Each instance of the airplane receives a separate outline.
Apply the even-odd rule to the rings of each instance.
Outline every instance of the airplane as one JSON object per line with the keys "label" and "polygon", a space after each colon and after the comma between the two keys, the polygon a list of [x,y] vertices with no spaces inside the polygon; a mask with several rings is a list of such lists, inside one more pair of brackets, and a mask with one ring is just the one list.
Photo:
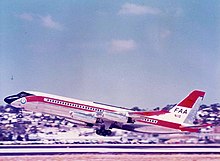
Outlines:
{"label": "airplane", "polygon": [[32,91],[23,91],[15,95],[8,96],[3,100],[7,103],[17,108],[20,108],[28,111],[44,113],[54,115],[61,116],[71,121],[78,125],[91,127],[95,128],[97,134],[103,136],[111,136],[113,128],[125,130],[145,133],[162,134],[170,134],[188,132],[200,132],[201,127],[211,126],[207,124],[199,125],[194,125],[193,122],[198,109],[197,103],[199,102],[200,98],[203,99],[205,92],[198,90],[194,90],[186,97],[172,108],[167,110],[163,109],[159,111],[133,111],[127,108],[110,105],[102,103],[86,101],[54,95],[40,92]]}

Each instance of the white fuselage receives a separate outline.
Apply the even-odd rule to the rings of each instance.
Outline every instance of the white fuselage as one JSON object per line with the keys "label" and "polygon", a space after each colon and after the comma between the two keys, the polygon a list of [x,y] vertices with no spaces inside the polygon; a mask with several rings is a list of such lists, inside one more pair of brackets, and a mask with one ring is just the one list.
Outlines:
{"label": "white fuselage", "polygon": [[[131,122],[127,121],[132,118],[130,118],[129,113],[134,111],[125,108],[109,105],[87,101],[85,101],[54,95],[38,92],[30,91],[26,92],[31,95],[17,99],[10,104],[13,106],[23,108],[30,111],[44,113],[61,116],[70,119],[86,123],[90,123],[95,124],[96,122],[96,118],[102,118],[105,122],[109,122],[113,124],[118,128],[134,131],[156,133],[156,132],[163,133],[172,133],[176,132],[178,133],[182,131],[178,128],[182,125],[178,121],[174,122],[171,120],[179,119],[175,114],[181,113],[182,117],[187,113],[187,108],[175,106],[174,110],[174,114],[168,112],[162,115],[154,116],[142,116],[135,118],[135,122]],[[10,99],[14,100],[13,95],[11,99],[9,96],[8,100],[10,103]]]}

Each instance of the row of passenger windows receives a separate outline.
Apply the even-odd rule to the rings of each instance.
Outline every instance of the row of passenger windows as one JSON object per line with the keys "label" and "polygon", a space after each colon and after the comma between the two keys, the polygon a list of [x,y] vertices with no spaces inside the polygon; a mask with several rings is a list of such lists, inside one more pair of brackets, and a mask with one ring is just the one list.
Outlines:
{"label": "row of passenger windows", "polygon": [[84,109],[94,111],[103,112],[104,110],[97,108],[86,106],[73,103],[70,103],[56,100],[45,98],[44,100],[47,102],[56,103],[54,104],[64,105],[72,107]]}
{"label": "row of passenger windows", "polygon": [[155,124],[159,121],[147,118],[143,118],[145,119],[141,119],[146,122],[155,123]]}

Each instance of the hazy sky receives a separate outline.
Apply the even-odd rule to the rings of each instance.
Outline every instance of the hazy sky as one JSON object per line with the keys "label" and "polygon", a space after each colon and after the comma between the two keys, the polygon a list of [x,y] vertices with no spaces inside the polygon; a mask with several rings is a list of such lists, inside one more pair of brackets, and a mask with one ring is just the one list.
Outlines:
{"label": "hazy sky", "polygon": [[128,107],[138,106],[142,108],[152,108],[158,106],[162,107],[179,101],[194,89],[200,89],[206,91],[205,104],[220,102],[220,0],[137,0],[133,1],[115,0],[106,1],[96,0],[0,0],[0,104],[2,104],[5,96],[17,93],[23,90],[33,90],[86,100],[98,101]]}

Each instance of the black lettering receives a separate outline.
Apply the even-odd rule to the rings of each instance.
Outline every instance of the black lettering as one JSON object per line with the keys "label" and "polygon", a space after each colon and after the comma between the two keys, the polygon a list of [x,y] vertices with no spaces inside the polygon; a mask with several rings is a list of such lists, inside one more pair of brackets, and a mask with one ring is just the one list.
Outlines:
{"label": "black lettering", "polygon": [[187,108],[183,113],[183,114],[187,114]]}
{"label": "black lettering", "polygon": [[177,112],[179,113],[183,113],[183,110],[181,109]]}
{"label": "black lettering", "polygon": [[175,108],[174,112],[178,111],[179,109],[180,108]]}

